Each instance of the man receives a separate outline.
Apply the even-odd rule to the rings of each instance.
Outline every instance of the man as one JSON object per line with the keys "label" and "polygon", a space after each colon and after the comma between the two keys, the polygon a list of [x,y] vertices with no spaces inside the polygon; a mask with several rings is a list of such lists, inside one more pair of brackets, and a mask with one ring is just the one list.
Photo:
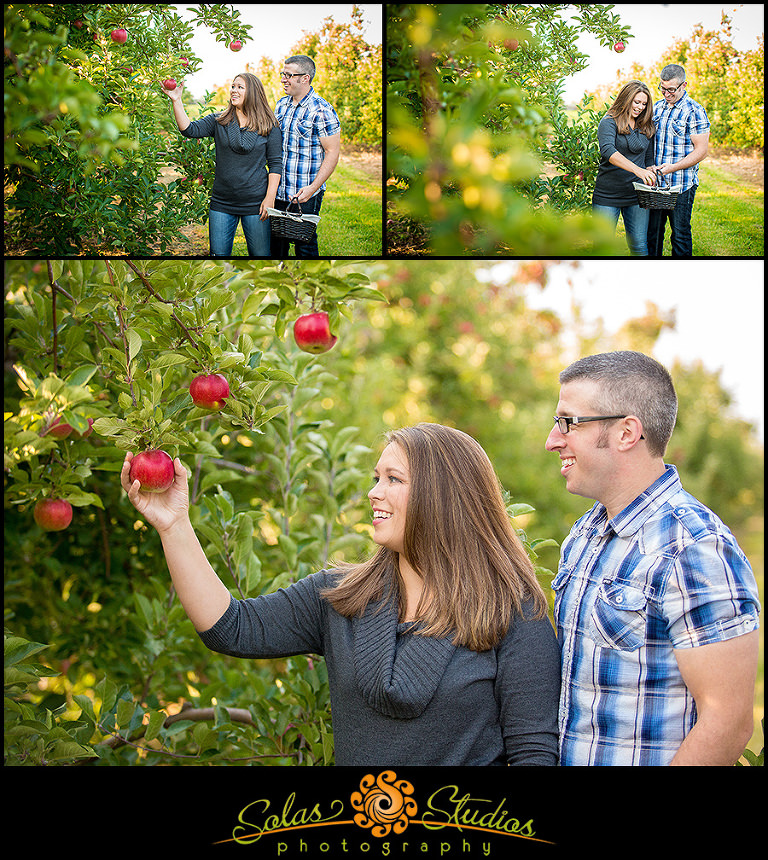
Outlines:
{"label": "man", "polygon": [[[288,58],[285,62],[281,77],[286,95],[278,101],[275,111],[283,136],[284,173],[277,193],[275,209],[285,210],[292,199],[297,198],[303,214],[319,214],[326,182],[337,165],[340,151],[340,122],[335,110],[329,103],[317,95],[311,85],[316,69],[311,58],[301,55]],[[295,242],[296,258],[316,258],[320,256],[316,233],[311,242]],[[275,259],[288,257],[289,242],[273,235],[271,254]]]}
{"label": "man", "polygon": [[676,419],[677,399],[669,373],[656,361],[638,352],[614,352],[582,358],[560,373],[561,390],[554,427],[546,441],[546,449],[558,454],[568,491],[597,501],[576,523],[562,546],[559,570],[552,584],[555,591],[555,620],[562,653],[562,685],[560,707],[561,765],[733,765],[753,733],[753,700],[758,651],[758,594],[752,570],[730,531],[715,514],[682,489],[676,468],[662,461]]}
{"label": "man", "polygon": [[678,65],[668,65],[661,72],[660,90],[663,98],[655,103],[653,119],[656,126],[656,167],[666,176],[670,176],[671,184],[683,186],[673,210],[650,210],[648,234],[648,252],[650,257],[662,257],[667,218],[670,222],[672,257],[693,257],[693,248],[691,226],[692,209],[698,182],[698,164],[707,156],[710,124],[705,109],[686,94],[685,69]]}

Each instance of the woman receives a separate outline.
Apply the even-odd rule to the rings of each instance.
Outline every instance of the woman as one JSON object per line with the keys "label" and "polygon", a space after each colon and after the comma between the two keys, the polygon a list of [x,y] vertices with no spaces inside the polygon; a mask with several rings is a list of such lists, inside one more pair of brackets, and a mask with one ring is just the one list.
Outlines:
{"label": "woman", "polygon": [[598,125],[598,139],[601,157],[593,198],[593,211],[601,213],[610,218],[615,226],[621,213],[623,219],[630,253],[634,256],[648,257],[647,235],[649,211],[639,206],[633,183],[639,180],[650,186],[655,185],[655,172],[648,167],[654,164],[654,136],[653,109],[650,90],[640,81],[632,81],[624,86],[613,104]]}
{"label": "woman", "polygon": [[249,257],[270,257],[270,228],[267,209],[273,207],[282,172],[282,136],[278,122],[268,103],[262,82],[252,73],[243,73],[234,78],[231,88],[230,103],[224,113],[207,115],[196,121],[190,121],[182,103],[182,83],[172,90],[164,90],[172,101],[175,120],[182,134],[191,138],[214,137],[216,152],[215,177],[210,201],[209,224],[210,252],[213,257],[231,257],[234,237],[238,222],[242,221]]}
{"label": "woman", "polygon": [[319,572],[273,594],[236,601],[209,565],[189,521],[186,471],[176,458],[174,485],[164,494],[142,494],[137,480],[129,484],[130,452],[122,468],[122,484],[139,513],[159,531],[175,590],[204,643],[213,650],[245,658],[282,657],[303,652],[324,655],[328,670],[337,765],[556,765],[560,666],[558,645],[546,613],[546,599],[507,514],[495,473],[481,445],[464,433],[433,423],[392,432],[374,471],[374,484],[369,493],[377,553],[367,562]]}

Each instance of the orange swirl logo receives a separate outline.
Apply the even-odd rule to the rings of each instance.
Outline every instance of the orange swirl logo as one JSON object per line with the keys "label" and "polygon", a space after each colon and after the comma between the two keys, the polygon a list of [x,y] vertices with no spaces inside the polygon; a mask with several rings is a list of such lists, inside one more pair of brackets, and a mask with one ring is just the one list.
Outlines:
{"label": "orange swirl logo", "polygon": [[353,792],[350,797],[351,806],[358,811],[353,820],[357,826],[371,829],[372,836],[383,837],[393,831],[397,834],[402,834],[408,826],[410,816],[416,815],[418,807],[414,799],[410,796],[414,790],[412,784],[405,780],[396,781],[395,771],[388,770],[381,772],[376,779],[370,774],[364,776],[360,783],[360,791]]}

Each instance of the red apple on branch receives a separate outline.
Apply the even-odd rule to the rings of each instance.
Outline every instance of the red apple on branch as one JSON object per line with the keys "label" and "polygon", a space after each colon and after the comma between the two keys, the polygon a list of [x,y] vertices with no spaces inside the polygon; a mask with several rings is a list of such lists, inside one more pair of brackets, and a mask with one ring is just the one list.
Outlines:
{"label": "red apple on branch", "polygon": [[110,35],[112,40],[117,43],[122,44],[126,42],[128,34],[126,30],[122,28],[119,28],[112,31]]}
{"label": "red apple on branch", "polygon": [[613,47],[615,52],[620,53],[624,51],[625,50],[625,46],[623,42],[621,41],[617,41]]}
{"label": "red apple on branch", "polygon": [[324,312],[316,312],[299,316],[294,325],[294,338],[299,348],[306,352],[317,354],[326,352],[334,346],[338,338],[331,334],[328,314]]}
{"label": "red apple on branch", "polygon": [[201,408],[218,411],[224,406],[224,402],[230,393],[228,382],[222,374],[211,374],[209,375],[200,375],[194,378],[189,386],[190,394],[195,405]]}
{"label": "red apple on branch", "polygon": [[37,524],[46,531],[60,531],[66,529],[71,522],[73,513],[71,504],[67,501],[62,499],[47,498],[37,502],[33,511],[33,516]]}
{"label": "red apple on branch", "polygon": [[62,423],[62,416],[58,415],[47,431],[46,435],[49,434],[54,437],[60,439],[66,439],[73,431],[73,427],[67,423]]}
{"label": "red apple on branch", "polygon": [[514,51],[519,47],[519,41],[516,39],[504,39],[504,46],[506,49]]}
{"label": "red apple on branch", "polygon": [[241,50],[242,46],[242,42],[238,40],[235,40],[230,43],[229,47],[232,51],[236,52]]}
{"label": "red apple on branch", "polygon": [[138,479],[140,483],[140,488],[143,492],[162,493],[168,490],[173,483],[175,475],[173,460],[165,451],[154,449],[150,449],[137,454],[132,458],[129,473],[131,483]]}
{"label": "red apple on branch", "polygon": [[163,87],[168,90],[172,90],[176,89],[177,83],[175,79],[171,78],[164,79],[162,82]]}

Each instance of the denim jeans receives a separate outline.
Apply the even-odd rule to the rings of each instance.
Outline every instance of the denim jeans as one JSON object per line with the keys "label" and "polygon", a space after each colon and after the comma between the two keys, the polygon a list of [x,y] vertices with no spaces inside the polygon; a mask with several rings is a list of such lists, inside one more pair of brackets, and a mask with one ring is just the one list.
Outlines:
{"label": "denim jeans", "polygon": [[698,186],[694,186],[679,195],[674,210],[651,210],[648,233],[648,240],[649,256],[654,257],[663,257],[663,250],[666,224],[669,219],[671,234],[671,257],[693,257],[691,224],[692,210],[696,191]]}
{"label": "denim jeans", "polygon": [[[319,258],[319,249],[316,231],[311,241],[307,242],[294,242],[296,258],[312,259]],[[288,257],[291,241],[273,234],[271,241],[271,257],[275,259],[284,259]],[[303,214],[319,215],[324,191],[320,191],[309,200],[299,204]],[[288,206],[288,201],[276,199],[274,208],[284,212]],[[295,204],[290,211],[297,213]]]}
{"label": "denim jeans", "polygon": [[648,248],[647,237],[649,218],[649,210],[641,208],[638,204],[619,207],[593,204],[593,211],[602,214],[611,220],[616,227],[620,213],[624,223],[628,246],[632,256],[644,257],[648,256]]}
{"label": "denim jeans", "polygon": [[260,220],[260,215],[234,215],[213,210],[209,210],[209,231],[210,253],[212,257],[231,257],[235,233],[237,228],[238,222],[242,223],[249,257],[270,257],[270,229],[269,220]]}

